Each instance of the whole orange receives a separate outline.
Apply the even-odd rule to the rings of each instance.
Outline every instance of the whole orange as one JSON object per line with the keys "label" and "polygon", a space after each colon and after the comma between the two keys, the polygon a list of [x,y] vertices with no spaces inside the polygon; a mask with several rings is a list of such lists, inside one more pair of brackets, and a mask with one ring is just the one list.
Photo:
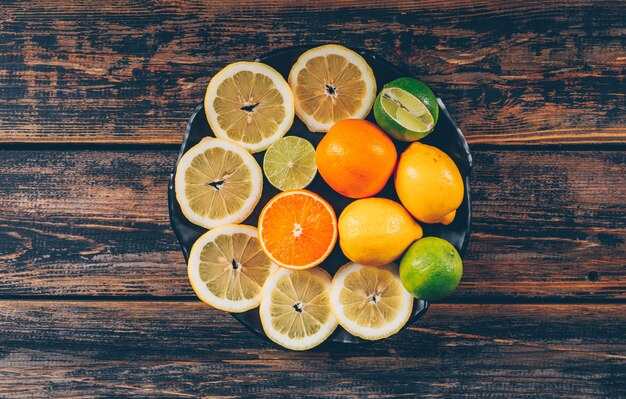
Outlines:
{"label": "whole orange", "polygon": [[388,181],[394,170],[397,159],[397,151],[391,139],[379,128],[374,124],[368,121],[356,119],[347,119],[338,122],[332,126],[318,145],[316,151],[316,162],[319,173],[329,186],[342,195],[352,198],[363,198],[372,196],[378,193]]}

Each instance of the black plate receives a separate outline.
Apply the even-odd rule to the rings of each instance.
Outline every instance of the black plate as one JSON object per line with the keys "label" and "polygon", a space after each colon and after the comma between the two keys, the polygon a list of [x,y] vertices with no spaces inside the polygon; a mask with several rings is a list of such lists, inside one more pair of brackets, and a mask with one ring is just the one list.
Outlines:
{"label": "black plate", "polygon": [[[421,141],[439,148],[445,152],[454,160],[464,179],[465,187],[464,199],[457,212],[455,220],[449,226],[422,224],[425,236],[435,236],[443,238],[452,243],[463,257],[467,247],[470,230],[471,214],[469,177],[472,165],[472,158],[464,136],[452,119],[442,101],[438,98],[440,110],[439,118],[434,132]],[[186,261],[193,243],[207,230],[190,222],[184,217],[176,200],[174,188],[175,166],[169,182],[169,209],[171,225],[181,245]],[[204,137],[213,135],[206,119],[202,103],[194,111],[188,124],[176,165],[184,153],[199,142]],[[388,82],[402,76],[410,76],[410,74],[401,70],[368,51],[360,50],[359,52],[373,69],[379,91]],[[312,47],[292,47],[270,53],[257,59],[273,67],[287,79],[291,67],[302,53]],[[353,200],[340,195],[330,188],[318,174],[307,188],[323,196],[333,207],[337,215]],[[254,211],[243,223],[256,226],[261,209],[278,191],[265,178],[262,196]],[[258,335],[266,338],[261,325],[257,308],[246,312],[232,315],[240,322]],[[299,136],[308,140],[316,147],[324,135],[319,133],[311,133],[296,115],[293,125],[287,134]],[[320,265],[332,275],[337,269],[348,261],[337,244],[330,256]],[[358,343],[363,341],[338,327],[330,339],[335,342]],[[407,325],[411,324],[425,313],[429,305],[427,301],[415,300],[412,316]],[[392,178],[385,188],[377,195],[399,201],[394,189]],[[395,141],[399,156],[409,144]],[[262,167],[264,152],[254,154],[255,159]],[[366,118],[375,123],[372,111]]]}

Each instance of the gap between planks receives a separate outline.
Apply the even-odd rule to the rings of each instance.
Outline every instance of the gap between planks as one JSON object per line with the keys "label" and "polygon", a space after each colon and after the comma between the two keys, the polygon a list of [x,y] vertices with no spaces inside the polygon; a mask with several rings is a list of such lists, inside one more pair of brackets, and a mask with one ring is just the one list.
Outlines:
{"label": "gap between planks", "polygon": [[[101,296],[79,295],[74,296],[70,295],[0,295],[0,303],[5,302],[42,302],[61,303],[65,302],[104,303],[108,302],[121,303],[188,303],[201,302],[196,296]],[[444,305],[542,305],[548,306],[557,305],[626,305],[626,298],[586,298],[586,299],[550,297],[532,298],[482,297],[475,300],[464,298],[443,300],[435,303],[431,303],[431,306]]]}
{"label": "gap between planks", "polygon": [[[0,151],[45,151],[49,152],[62,151],[109,151],[113,152],[132,151],[176,151],[180,150],[182,142],[182,135],[180,144],[148,143],[135,143],[113,142],[100,143],[94,142],[16,142],[0,143]],[[505,151],[626,151],[626,143],[609,143],[602,142],[598,143],[560,144],[549,143],[545,144],[487,144],[483,143],[469,144],[471,151],[490,151],[494,150]]]}

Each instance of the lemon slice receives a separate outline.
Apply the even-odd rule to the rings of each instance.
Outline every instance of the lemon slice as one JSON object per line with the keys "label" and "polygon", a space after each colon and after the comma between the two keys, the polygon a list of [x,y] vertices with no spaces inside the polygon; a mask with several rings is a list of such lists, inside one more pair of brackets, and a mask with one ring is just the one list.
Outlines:
{"label": "lemon slice", "polygon": [[270,184],[282,191],[304,188],[309,185],[315,176],[317,169],[315,159],[315,150],[311,143],[302,138],[294,136],[288,136],[280,139],[269,147],[265,154],[263,164],[263,170]]}
{"label": "lemon slice", "polygon": [[336,273],[333,279],[330,294],[333,311],[338,322],[343,327],[351,334],[367,340],[374,340],[386,338],[398,332],[407,322],[412,312],[413,298],[404,288],[398,274],[398,266],[394,264],[376,267],[365,266],[355,263],[348,263],[340,268]]}
{"label": "lemon slice", "polygon": [[262,288],[266,280],[278,267],[272,263],[262,250],[259,243],[257,229],[251,226],[241,225],[222,225],[211,230],[200,237],[194,244],[190,253],[188,265],[188,275],[192,286],[197,296],[205,303],[216,308],[230,312],[244,312],[260,305],[262,293]]}
{"label": "lemon slice", "polygon": [[296,113],[312,132],[326,132],[335,123],[344,119],[364,119],[370,111],[376,96],[376,81],[372,70],[364,59],[357,53],[345,47],[336,45],[325,45],[308,50],[302,54],[291,69],[288,80],[295,97],[295,107]]}
{"label": "lemon slice", "polygon": [[281,268],[270,276],[265,284],[260,309],[260,318],[266,335],[273,341],[286,348],[294,350],[304,350],[312,348],[320,344],[330,336],[337,326],[337,322],[330,306],[329,290],[331,283],[331,276],[321,268],[317,267],[310,269],[297,271]]}
{"label": "lemon slice", "polygon": [[260,199],[262,191],[263,178],[261,168],[253,157],[243,148],[231,142],[219,139],[205,138],[200,143],[188,150],[180,160],[176,170],[175,185],[176,197],[183,213],[187,219],[193,223],[207,228],[211,228],[228,223],[239,223],[248,217]]}
{"label": "lemon slice", "polygon": [[287,132],[293,123],[294,113],[294,102],[293,95],[285,79],[275,70],[269,66],[258,62],[237,62],[227,66],[212,77],[208,85],[204,101],[205,111],[210,127],[217,137],[234,141],[251,152],[258,152],[264,150]]}

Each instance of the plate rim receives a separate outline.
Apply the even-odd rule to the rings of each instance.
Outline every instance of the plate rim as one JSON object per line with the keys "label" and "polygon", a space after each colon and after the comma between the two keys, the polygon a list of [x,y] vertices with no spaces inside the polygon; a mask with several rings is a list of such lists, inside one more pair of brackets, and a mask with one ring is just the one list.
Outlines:
{"label": "plate rim", "polygon": [[[466,253],[470,240],[472,229],[471,180],[471,174],[473,167],[473,158],[468,144],[464,134],[450,114],[442,99],[437,95],[436,97],[440,112],[444,113],[456,131],[456,136],[467,160],[467,172],[464,181],[468,204],[467,226],[465,236],[459,253],[462,259]],[[178,230],[174,225],[172,203],[175,199],[174,184],[175,173],[180,160],[184,154],[194,121],[197,116],[204,108],[204,102],[200,102],[195,108],[187,123],[176,161],[174,164],[168,180],[168,212],[170,227],[174,232],[185,259],[185,267],[187,267],[189,253],[184,245]],[[349,48],[360,54],[373,58],[398,74],[409,76],[415,75],[393,64],[370,50],[359,48]],[[284,52],[311,49],[319,45],[299,45],[275,49],[255,58],[254,62],[262,62],[270,57],[279,55]],[[350,337],[339,339],[337,329],[321,346],[331,343],[340,343],[357,345],[367,344],[375,342],[361,339],[345,332]],[[243,313],[237,313],[227,312],[249,331],[267,342],[271,342],[278,347],[280,346],[249,324],[242,320]],[[401,330],[409,326],[422,317],[430,307],[430,301],[414,299],[414,306],[421,307],[412,318],[411,322],[404,325]]]}

